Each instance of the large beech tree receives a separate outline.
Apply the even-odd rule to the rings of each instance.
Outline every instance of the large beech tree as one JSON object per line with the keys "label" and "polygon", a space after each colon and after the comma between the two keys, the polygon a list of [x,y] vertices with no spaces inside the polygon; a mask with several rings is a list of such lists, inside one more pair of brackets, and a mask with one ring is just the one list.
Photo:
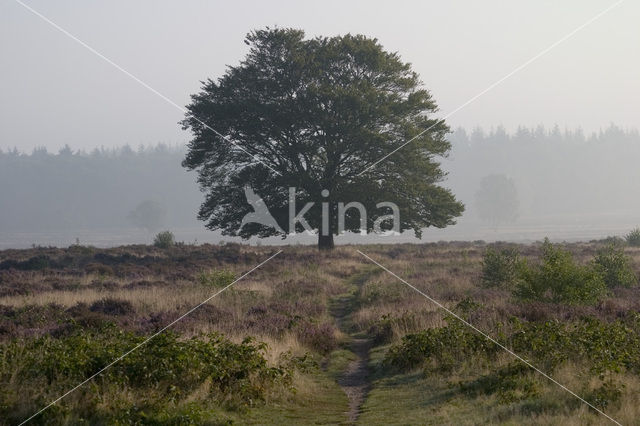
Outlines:
{"label": "large beech tree", "polygon": [[[446,156],[451,146],[445,137],[449,130],[446,124],[431,117],[438,107],[409,64],[401,61],[398,54],[385,51],[376,39],[353,35],[307,39],[300,29],[267,29],[248,33],[245,42],[251,48],[245,59],[236,66],[231,66],[221,78],[204,82],[201,91],[193,96],[182,126],[193,134],[183,166],[198,172],[198,181],[206,196],[198,214],[209,229],[220,229],[224,235],[238,235],[244,238],[280,235],[285,239],[289,231],[289,187],[296,187],[297,211],[308,202],[316,203],[304,216],[310,226],[319,230],[322,224],[322,202],[327,203],[329,233],[318,237],[319,248],[333,248],[333,235],[338,232],[337,202],[361,202],[367,210],[366,230],[371,232],[376,218],[390,213],[389,208],[375,208],[378,202],[394,202],[400,209],[400,230],[413,229],[419,238],[424,228],[449,226],[464,209],[452,193],[438,184],[445,178],[437,157]],[[244,215],[253,211],[245,197],[244,188],[248,185],[262,198],[281,229],[253,223],[241,225]],[[345,216],[345,230],[356,231],[362,229],[358,209],[348,209]],[[425,133],[363,173],[366,168],[426,129]],[[393,223],[385,220],[381,229],[391,229]]]}

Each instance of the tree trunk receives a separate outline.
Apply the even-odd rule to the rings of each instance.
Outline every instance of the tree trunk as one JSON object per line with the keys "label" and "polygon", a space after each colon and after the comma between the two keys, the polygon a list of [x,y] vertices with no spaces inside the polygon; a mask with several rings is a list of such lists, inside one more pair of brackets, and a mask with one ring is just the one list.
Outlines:
{"label": "tree trunk", "polygon": [[329,233],[329,235],[325,236],[321,235],[319,232],[318,237],[318,249],[321,250],[330,250],[334,248],[334,244],[333,233]]}

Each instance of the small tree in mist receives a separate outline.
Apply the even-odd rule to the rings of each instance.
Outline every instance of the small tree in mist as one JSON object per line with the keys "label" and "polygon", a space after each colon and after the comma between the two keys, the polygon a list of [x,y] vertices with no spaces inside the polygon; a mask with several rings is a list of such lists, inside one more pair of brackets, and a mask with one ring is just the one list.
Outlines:
{"label": "small tree in mist", "polygon": [[131,222],[135,226],[146,230],[151,233],[156,231],[164,225],[166,216],[166,211],[162,205],[156,201],[150,200],[145,200],[136,206],[136,208],[129,213],[128,218]]}
{"label": "small tree in mist", "polygon": [[625,254],[623,246],[611,244],[606,247],[599,250],[594,260],[595,263],[602,273],[606,284],[609,288],[622,287],[632,287],[637,285],[638,279],[636,274],[632,266],[632,261],[631,257]]}
{"label": "small tree in mist", "polygon": [[494,287],[506,289],[513,289],[517,285],[522,268],[524,264],[520,257],[519,252],[515,249],[504,248],[500,250],[489,247],[483,255],[481,282],[484,287]]}
{"label": "small tree in mist", "polygon": [[625,237],[626,242],[631,246],[638,247],[640,246],[640,228],[636,228],[629,232]]}
{"label": "small tree in mist", "polygon": [[175,243],[175,238],[173,233],[169,231],[164,231],[157,234],[154,239],[154,246],[161,248],[168,248],[172,247]]}
{"label": "small tree in mist", "polygon": [[519,203],[516,188],[513,180],[502,174],[488,175],[482,179],[478,190],[475,197],[477,213],[480,219],[493,227],[497,227],[501,225],[513,223],[517,220]]}

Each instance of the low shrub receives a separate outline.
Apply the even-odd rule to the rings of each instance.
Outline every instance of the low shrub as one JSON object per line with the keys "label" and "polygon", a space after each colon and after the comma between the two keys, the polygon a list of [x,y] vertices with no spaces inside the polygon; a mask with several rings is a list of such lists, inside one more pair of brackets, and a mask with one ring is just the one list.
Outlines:
{"label": "low shrub", "polygon": [[234,272],[224,269],[211,269],[213,270],[205,271],[201,272],[197,277],[198,281],[201,285],[218,288],[222,288],[227,286],[233,282],[236,278]]}
{"label": "low shrub", "polygon": [[514,249],[507,249],[497,250],[493,248],[488,248],[483,255],[481,283],[486,287],[494,287],[506,289],[513,289],[517,284],[522,264],[518,251]]}
{"label": "low shrub", "polygon": [[108,324],[113,324],[114,319],[98,311],[93,311],[84,303],[80,302],[65,311],[72,317],[70,323],[60,331],[67,331],[69,328],[69,324],[71,330],[76,330],[77,328],[96,329],[100,329],[104,327]]}
{"label": "low shrub", "polygon": [[593,263],[586,265],[581,265],[575,262],[571,253],[567,250],[555,246],[545,239],[542,248],[542,258],[540,264],[530,266],[524,263],[519,272],[520,279],[514,291],[515,296],[523,300],[533,300],[572,304],[593,304],[600,300],[607,292],[607,288],[602,271]]}
{"label": "low shrub", "polygon": [[114,269],[110,266],[99,263],[90,263],[85,266],[85,272],[88,274],[94,274],[108,276],[114,276]]}
{"label": "low shrub", "polygon": [[638,279],[631,265],[631,258],[624,253],[624,248],[619,246],[610,245],[605,248],[599,250],[594,260],[596,265],[600,270],[603,276],[604,281],[608,288],[623,287],[634,287],[637,283]]}
{"label": "low shrub", "polygon": [[590,402],[599,409],[604,410],[608,408],[612,405],[619,405],[622,394],[622,389],[625,387],[624,384],[617,384],[612,381],[606,381],[600,386],[589,392],[584,392],[584,393]]}
{"label": "low shrub", "polygon": [[626,240],[624,238],[617,236],[608,236],[604,238],[599,240],[592,240],[589,242],[593,243],[597,243],[611,245],[621,246],[626,244]]}
{"label": "low shrub", "polygon": [[394,319],[391,315],[385,314],[380,319],[373,323],[369,329],[368,334],[372,337],[374,345],[378,345],[390,343],[393,339],[394,335],[393,323]]}
{"label": "low shrub", "polygon": [[[156,407],[169,407],[181,401],[193,401],[193,392],[198,390],[201,405],[213,403],[233,410],[262,403],[270,391],[278,387],[290,388],[293,364],[269,366],[264,355],[265,345],[248,338],[237,345],[218,334],[207,334],[184,340],[169,331],[159,335],[106,370],[94,379],[98,387],[106,392],[110,389],[117,395],[120,390],[130,388],[135,394],[144,395],[143,403]],[[17,400],[10,397],[11,393],[30,391],[47,399],[56,396],[100,370],[122,354],[142,343],[145,338],[112,326],[93,331],[81,330],[59,338],[48,336],[20,341],[16,340],[0,343],[0,351],[3,361],[0,375],[0,417],[14,420],[17,412],[34,411],[41,402],[29,400],[30,407],[14,405],[26,403],[24,399]],[[87,420],[95,410],[90,396],[82,397],[67,412],[66,423],[92,423]],[[43,423],[49,423],[56,410],[46,410],[40,419]],[[109,406],[113,416],[121,415],[116,406]],[[14,371],[20,371],[20,382],[13,379]]]}
{"label": "low shrub", "polygon": [[28,259],[24,261],[18,261],[13,259],[9,259],[4,261],[0,263],[0,270],[11,269],[23,270],[27,271],[38,270],[43,270],[52,266],[52,262],[48,255],[38,255]]}
{"label": "low shrub", "polygon": [[481,394],[490,395],[496,394],[498,402],[502,404],[507,404],[533,398],[540,394],[540,386],[534,377],[534,371],[525,364],[516,361],[511,363],[504,367],[499,368],[495,371],[470,382],[462,382],[458,383],[458,387],[464,394],[474,397]]}
{"label": "low shrub", "polygon": [[[640,313],[627,318],[610,323],[604,322],[591,317],[585,317],[578,321],[563,323],[558,321],[522,322],[512,318],[508,336],[499,331],[501,344],[512,349],[517,353],[529,359],[535,364],[551,371],[568,360],[579,361],[587,361],[592,372],[602,376],[607,372],[618,372],[623,369],[640,372]],[[404,337],[401,343],[392,346],[386,356],[385,362],[404,370],[423,366],[427,361],[456,360],[461,361],[470,357],[486,357],[494,354],[500,347],[451,317],[447,326],[427,329]],[[498,326],[499,329],[506,328],[504,324]]]}
{"label": "low shrub", "polygon": [[113,298],[104,298],[93,303],[89,308],[91,312],[97,312],[102,313],[107,315],[120,316],[135,314],[135,310],[130,301]]}
{"label": "low shrub", "polygon": [[454,309],[461,314],[468,317],[471,314],[477,311],[483,307],[483,305],[479,303],[468,297],[466,297],[457,303]]}
{"label": "low shrub", "polygon": [[243,256],[247,256],[241,251],[241,245],[237,243],[228,243],[220,242],[215,254],[216,258],[222,261],[230,263],[239,263]]}
{"label": "low shrub", "polygon": [[[513,319],[510,324],[498,324],[495,334],[502,344],[550,375],[563,364],[579,365],[588,370],[586,377],[598,376],[600,386],[584,393],[596,406],[604,407],[619,400],[621,395],[621,386],[614,383],[614,375],[625,371],[634,374],[640,373],[640,314],[634,314],[624,319],[609,323],[590,317],[567,323],[556,321],[534,322],[523,322]],[[409,370],[422,367],[433,372],[447,372],[466,365],[468,369],[475,369],[485,361],[495,362],[495,355],[503,350],[498,346],[453,318],[448,318],[448,326],[428,329],[405,336],[400,343],[392,346],[385,356],[384,363],[401,370]],[[470,382],[458,382],[459,389],[472,397],[481,393],[497,395],[499,402],[508,403],[529,398],[538,395],[538,386],[533,378],[531,368],[517,361]]]}
{"label": "low shrub", "polygon": [[175,245],[175,239],[173,233],[169,231],[164,231],[157,234],[154,239],[153,243],[155,247],[166,249],[171,247]]}
{"label": "low shrub", "polygon": [[631,246],[638,247],[640,247],[640,228],[635,228],[626,235],[625,238],[626,242]]}
{"label": "low shrub", "polygon": [[427,329],[420,332],[406,335],[399,344],[392,346],[385,357],[385,364],[397,369],[405,371],[425,366],[426,361],[432,361],[432,368],[442,371],[448,371],[465,359],[473,355],[483,354],[486,358],[492,356],[497,352],[498,347],[479,334],[471,330],[456,318],[448,317],[449,324],[444,327]]}
{"label": "low shrub", "polygon": [[597,374],[604,380],[606,373],[619,372],[626,369],[636,372],[640,371],[640,316],[636,314],[628,318],[610,323],[603,322],[591,317],[585,317],[578,321],[567,323],[556,321],[534,322],[522,323],[513,319],[513,332],[508,340],[508,346],[512,347],[515,352],[529,355],[538,365],[551,371],[561,364],[568,360],[579,361],[586,361],[590,366],[591,372]]}

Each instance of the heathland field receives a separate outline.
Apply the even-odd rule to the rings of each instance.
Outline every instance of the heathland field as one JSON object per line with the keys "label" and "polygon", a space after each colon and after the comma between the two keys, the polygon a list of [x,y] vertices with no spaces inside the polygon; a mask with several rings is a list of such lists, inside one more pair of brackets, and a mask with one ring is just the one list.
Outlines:
{"label": "heathland field", "polygon": [[[289,247],[240,280],[233,281],[277,253],[280,248],[221,245],[130,246],[107,249],[79,246],[0,251],[0,416],[2,424],[18,424],[67,394],[30,420],[34,424],[462,424],[575,424],[638,423],[640,410],[640,292],[635,275],[640,268],[640,250],[615,240],[564,245],[459,243],[384,246],[344,246],[323,253],[312,247]],[[503,349],[508,348],[559,383],[555,383]],[[461,318],[496,340],[502,347],[470,328]],[[180,319],[183,314],[218,292],[217,296]],[[72,389],[108,365],[106,369],[83,385]],[[430,301],[427,296],[442,304],[449,312]]]}

